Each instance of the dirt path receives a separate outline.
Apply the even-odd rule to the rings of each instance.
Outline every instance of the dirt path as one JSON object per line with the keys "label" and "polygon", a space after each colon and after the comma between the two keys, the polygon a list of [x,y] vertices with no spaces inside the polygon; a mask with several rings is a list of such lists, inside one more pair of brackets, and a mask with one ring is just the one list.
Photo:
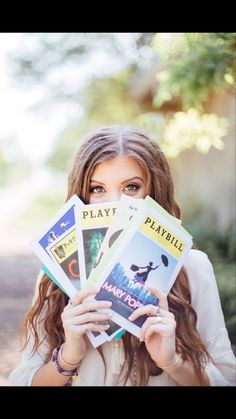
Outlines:
{"label": "dirt path", "polygon": [[19,332],[22,319],[30,304],[32,297],[35,283],[40,267],[40,262],[35,255],[21,254],[23,255],[9,255],[4,257],[0,257],[0,361],[0,385],[10,385],[7,378],[10,371],[18,364],[20,357],[20,334]]}

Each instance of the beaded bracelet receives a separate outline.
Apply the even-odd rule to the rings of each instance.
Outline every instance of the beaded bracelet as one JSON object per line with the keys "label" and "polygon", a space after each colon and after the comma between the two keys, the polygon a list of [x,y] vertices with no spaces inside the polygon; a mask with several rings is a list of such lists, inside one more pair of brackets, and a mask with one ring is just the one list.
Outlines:
{"label": "beaded bracelet", "polygon": [[159,368],[163,369],[167,369],[171,368],[175,366],[180,362],[182,358],[181,359],[181,355],[178,355],[177,360],[175,360],[172,364],[164,366],[162,366],[158,365]]}
{"label": "beaded bracelet", "polygon": [[69,368],[74,367],[74,369],[79,367],[80,363],[81,362],[74,364],[72,364],[68,362],[64,359],[63,353],[64,343],[63,343],[60,348],[60,349],[58,353],[58,360],[59,364],[61,364],[60,362],[60,358],[62,362],[66,367],[68,366]]}
{"label": "beaded bracelet", "polygon": [[74,369],[70,371],[63,369],[59,363],[58,359],[58,355],[61,347],[60,345],[53,350],[52,357],[51,359],[53,364],[56,368],[59,373],[65,376],[69,376],[71,377],[78,374],[79,365],[74,368]]}

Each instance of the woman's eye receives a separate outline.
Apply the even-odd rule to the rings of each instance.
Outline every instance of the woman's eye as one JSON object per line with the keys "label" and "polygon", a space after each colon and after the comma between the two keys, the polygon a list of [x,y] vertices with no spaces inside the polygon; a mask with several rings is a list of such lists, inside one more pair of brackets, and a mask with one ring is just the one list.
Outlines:
{"label": "woman's eye", "polygon": [[101,193],[105,191],[103,187],[99,186],[95,186],[97,187],[91,187],[90,189],[90,193]]}
{"label": "woman's eye", "polygon": [[128,185],[124,188],[125,191],[132,192],[136,192],[140,187],[138,185],[130,184]]}

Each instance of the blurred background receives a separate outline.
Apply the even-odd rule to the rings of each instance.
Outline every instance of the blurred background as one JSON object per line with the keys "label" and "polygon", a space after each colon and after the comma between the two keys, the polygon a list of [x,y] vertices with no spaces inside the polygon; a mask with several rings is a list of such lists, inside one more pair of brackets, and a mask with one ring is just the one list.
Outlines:
{"label": "blurred background", "polygon": [[183,225],[190,231],[198,248],[206,252],[213,263],[228,331],[234,351],[236,346],[235,221],[235,53],[236,39],[234,33],[0,33],[0,200],[1,204],[0,269],[0,385],[9,385],[7,376],[20,360],[20,328],[23,317],[30,304],[37,275],[40,269],[40,262],[30,249],[30,242],[48,220],[65,202],[68,172],[75,152],[84,136],[94,129],[107,124],[125,123],[146,129],[161,145],[169,160],[176,188],[176,198],[182,209]]}

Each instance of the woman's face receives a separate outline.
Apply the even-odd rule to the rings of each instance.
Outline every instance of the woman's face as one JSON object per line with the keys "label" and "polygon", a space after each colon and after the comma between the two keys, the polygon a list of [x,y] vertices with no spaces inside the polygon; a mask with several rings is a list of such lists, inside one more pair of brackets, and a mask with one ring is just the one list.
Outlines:
{"label": "woman's face", "polygon": [[140,166],[135,159],[128,157],[117,157],[103,162],[97,165],[92,176],[90,186],[90,190],[89,203],[92,204],[101,202],[116,201],[120,200],[121,194],[125,194],[137,198],[143,198],[148,194],[147,187],[147,177],[144,170]]}

